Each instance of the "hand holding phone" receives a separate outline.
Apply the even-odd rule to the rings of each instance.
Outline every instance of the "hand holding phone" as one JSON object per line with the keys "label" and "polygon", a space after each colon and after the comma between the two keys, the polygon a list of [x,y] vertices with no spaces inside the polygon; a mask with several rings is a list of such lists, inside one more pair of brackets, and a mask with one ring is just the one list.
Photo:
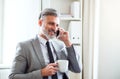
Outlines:
{"label": "hand holding phone", "polygon": [[66,46],[71,46],[72,44],[70,41],[69,37],[69,33],[63,29],[61,28],[59,28],[56,32],[56,37],[60,40],[64,42]]}

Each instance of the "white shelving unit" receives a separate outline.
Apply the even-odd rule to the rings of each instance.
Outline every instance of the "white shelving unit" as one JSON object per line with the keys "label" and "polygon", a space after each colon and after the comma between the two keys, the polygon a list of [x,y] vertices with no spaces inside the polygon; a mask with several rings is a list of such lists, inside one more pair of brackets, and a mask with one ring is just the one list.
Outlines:
{"label": "white shelving unit", "polygon": [[60,20],[72,20],[70,21],[75,20],[81,20],[82,16],[82,0],[41,0],[42,4],[42,5],[41,9],[43,10],[45,8],[53,8],[57,10],[58,11],[60,12],[58,13],[62,13],[60,14],[64,16],[64,14],[67,15],[71,15],[72,17],[71,12],[71,6],[73,2],[79,2],[79,12],[76,13],[79,13],[79,17],[78,18],[70,17],[65,17],[62,19]]}
{"label": "white shelving unit", "polygon": [[[79,49],[77,50],[80,51],[81,59],[80,65],[82,66],[82,0],[41,0],[41,6],[42,4],[41,9],[42,10],[46,8],[53,8],[57,10],[60,14],[61,15],[60,20],[61,20],[60,23],[60,27],[61,27],[70,32],[73,32],[71,33],[70,34],[71,40],[73,40],[75,41],[72,41],[74,45],[77,45],[75,46]],[[78,74],[77,74],[70,72],[70,79],[82,79],[82,73]],[[78,17],[74,17],[72,14],[72,13],[79,14],[79,15]],[[74,4],[75,3],[73,6],[76,8],[72,9],[71,11],[71,9],[72,4]],[[75,26],[72,26],[71,28],[70,24],[74,25],[75,22]],[[76,6],[76,4],[79,4],[80,5],[76,7]],[[78,41],[76,44],[75,40],[77,40]],[[78,9],[75,11],[74,9]],[[76,3],[75,2],[78,2]],[[71,12],[72,11],[74,12]],[[79,23],[76,23],[77,22]],[[76,36],[73,36],[74,35]]]}
{"label": "white shelving unit", "polygon": [[70,17],[66,18],[65,17],[61,17],[60,19],[66,21],[81,21],[81,19],[79,18],[74,18]]}

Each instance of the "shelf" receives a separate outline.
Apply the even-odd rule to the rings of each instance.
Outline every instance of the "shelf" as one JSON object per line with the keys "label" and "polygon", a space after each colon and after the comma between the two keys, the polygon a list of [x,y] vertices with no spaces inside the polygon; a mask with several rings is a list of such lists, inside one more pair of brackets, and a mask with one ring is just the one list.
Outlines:
{"label": "shelf", "polygon": [[60,20],[65,20],[76,21],[81,21],[81,19],[80,18],[76,18],[68,17],[60,17]]}

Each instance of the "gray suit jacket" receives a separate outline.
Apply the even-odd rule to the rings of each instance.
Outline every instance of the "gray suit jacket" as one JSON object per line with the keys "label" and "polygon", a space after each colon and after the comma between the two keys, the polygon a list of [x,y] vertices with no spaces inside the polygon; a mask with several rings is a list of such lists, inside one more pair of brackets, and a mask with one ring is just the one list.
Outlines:
{"label": "gray suit jacket", "polygon": [[[45,67],[45,63],[41,49],[40,44],[37,36],[35,39],[32,39],[18,44],[17,49],[16,57],[15,57],[12,68],[11,73],[9,76],[9,79],[42,79],[41,73],[41,69]],[[57,40],[54,40],[54,42],[52,42],[57,55],[58,59],[65,59],[69,60],[69,70],[74,71],[72,72],[80,73],[81,71],[78,63],[76,57],[75,53],[74,48],[73,46],[66,48],[65,47],[64,43],[61,42]]]}

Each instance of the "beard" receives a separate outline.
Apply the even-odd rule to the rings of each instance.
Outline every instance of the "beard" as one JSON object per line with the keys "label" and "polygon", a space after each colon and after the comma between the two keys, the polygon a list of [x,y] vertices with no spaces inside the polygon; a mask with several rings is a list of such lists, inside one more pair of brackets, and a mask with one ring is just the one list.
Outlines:
{"label": "beard", "polygon": [[[56,35],[54,31],[52,30],[47,30],[44,28],[42,28],[42,34],[44,34],[48,39],[52,39],[56,38]],[[49,35],[49,32],[54,32],[54,35]]]}

